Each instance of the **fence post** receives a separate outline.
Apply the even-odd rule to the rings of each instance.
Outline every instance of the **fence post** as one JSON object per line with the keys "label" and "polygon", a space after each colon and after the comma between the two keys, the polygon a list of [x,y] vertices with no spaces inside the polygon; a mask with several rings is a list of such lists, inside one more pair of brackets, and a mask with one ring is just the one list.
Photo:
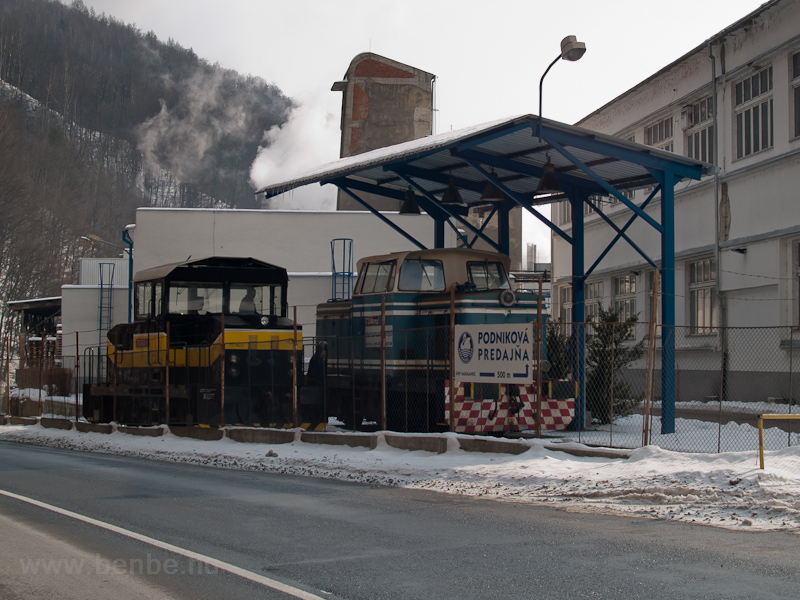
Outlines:
{"label": "fence post", "polygon": [[165,376],[165,424],[168,426],[170,422],[170,344],[171,346],[170,337],[170,322],[166,321],[166,344],[167,348],[166,353]]}
{"label": "fence post", "polygon": [[45,335],[42,331],[40,342],[39,371],[38,388],[38,415],[41,419],[43,413],[42,406],[42,397],[43,375],[44,360],[45,344]]}
{"label": "fence post", "polygon": [[381,295],[381,335],[380,358],[381,388],[381,429],[385,431],[387,428],[387,401],[386,378],[386,316],[385,295]]}
{"label": "fence post", "polygon": [[455,373],[454,359],[455,333],[455,297],[456,285],[454,282],[450,288],[450,311],[449,345],[448,352],[450,365],[449,374],[450,381],[449,390],[449,428],[450,432],[455,432],[455,408],[454,404],[455,392],[455,383],[454,379]]}
{"label": "fence post", "polygon": [[292,372],[292,396],[293,418],[293,424],[296,428],[300,425],[299,421],[298,404],[297,373],[297,308],[296,304],[293,308],[293,321],[294,325],[293,332],[293,349]]}
{"label": "fence post", "polygon": [[76,332],[76,345],[75,382],[75,421],[77,422],[79,419],[79,411],[78,407],[79,389],[80,367],[80,355],[79,336],[79,332]]}
{"label": "fence post", "polygon": [[11,378],[10,375],[11,353],[11,348],[10,335],[7,339],[6,364],[6,411],[9,416],[11,414],[10,393],[10,382]]}
{"label": "fence post", "polygon": [[220,338],[221,350],[220,360],[221,370],[221,385],[220,406],[221,410],[220,421],[220,427],[224,427],[225,423],[224,409],[225,405],[225,323],[224,312],[221,313],[221,334]]}

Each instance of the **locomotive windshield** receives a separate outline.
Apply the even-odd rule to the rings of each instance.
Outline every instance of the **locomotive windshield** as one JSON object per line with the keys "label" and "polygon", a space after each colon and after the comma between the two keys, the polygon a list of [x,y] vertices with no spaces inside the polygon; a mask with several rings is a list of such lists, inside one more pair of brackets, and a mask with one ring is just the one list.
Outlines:
{"label": "locomotive windshield", "polygon": [[276,285],[257,285],[243,283],[239,284],[232,284],[230,288],[230,312],[240,314],[277,315],[283,316],[281,310],[283,305],[282,288]]}
{"label": "locomotive windshield", "polygon": [[366,268],[360,282],[357,282],[357,292],[363,294],[380,293],[393,290],[394,273],[396,264],[396,260],[390,260],[381,262],[369,263]]}
{"label": "locomotive windshield", "polygon": [[507,276],[500,262],[468,262],[468,274],[470,283],[474,285],[476,290],[492,290],[509,289],[510,287]]}
{"label": "locomotive windshield", "polygon": [[399,289],[403,291],[419,291],[423,292],[438,291],[445,291],[444,271],[442,261],[438,260],[414,259],[405,259],[401,267],[399,281]]}

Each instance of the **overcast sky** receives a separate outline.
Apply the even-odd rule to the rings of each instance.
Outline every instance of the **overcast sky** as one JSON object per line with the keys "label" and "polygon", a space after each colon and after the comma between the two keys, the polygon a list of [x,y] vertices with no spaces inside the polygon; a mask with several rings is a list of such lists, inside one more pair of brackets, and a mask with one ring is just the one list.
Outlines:
{"label": "overcast sky", "polygon": [[543,116],[573,124],[758,7],[761,0],[560,0],[281,0],[84,0],[86,5],[146,31],[152,31],[165,42],[169,37],[211,62],[271,81],[305,106],[281,138],[272,133],[273,153],[253,168],[253,180],[260,185],[337,158],[341,93],[329,91],[333,82],[342,78],[353,56],[368,50],[437,75],[436,133],[519,114],[538,113],[538,84],[543,72],[560,51],[560,39],[570,34],[586,44],[587,52],[578,63],[558,62],[544,80]]}

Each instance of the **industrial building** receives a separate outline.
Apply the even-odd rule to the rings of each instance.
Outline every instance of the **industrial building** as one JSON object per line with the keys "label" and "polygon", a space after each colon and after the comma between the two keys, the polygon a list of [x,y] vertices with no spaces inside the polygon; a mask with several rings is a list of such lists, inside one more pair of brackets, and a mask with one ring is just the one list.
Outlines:
{"label": "industrial building", "polygon": [[[700,180],[684,182],[676,188],[674,202],[675,324],[686,328],[676,349],[697,362],[704,356],[711,365],[719,365],[725,346],[723,332],[726,327],[800,326],[800,205],[797,201],[797,184],[800,172],[800,4],[797,0],[771,0],[578,122],[578,126],[713,164],[718,169]],[[585,231],[586,257],[597,257],[611,244],[609,252],[580,281],[573,280],[571,246],[553,234],[553,313],[568,323],[579,313],[591,318],[601,305],[619,310],[623,320],[637,315],[640,321],[649,321],[654,266],[644,258],[649,255],[661,269],[665,260],[648,224],[639,218],[625,231],[642,252],[627,244],[612,244],[617,233],[606,221],[624,228],[633,212],[615,196],[597,195],[577,206],[566,200],[553,207],[552,221],[569,234],[575,225]],[[627,192],[624,196],[652,217],[660,214],[661,197],[648,188]],[[706,377],[708,388],[693,390],[696,396],[719,394],[719,385]],[[754,372],[766,369],[753,355],[740,368]],[[775,349],[794,345],[783,331],[773,340]],[[584,303],[579,312],[573,302],[576,286],[580,286]],[[757,387],[758,376],[748,378]]]}

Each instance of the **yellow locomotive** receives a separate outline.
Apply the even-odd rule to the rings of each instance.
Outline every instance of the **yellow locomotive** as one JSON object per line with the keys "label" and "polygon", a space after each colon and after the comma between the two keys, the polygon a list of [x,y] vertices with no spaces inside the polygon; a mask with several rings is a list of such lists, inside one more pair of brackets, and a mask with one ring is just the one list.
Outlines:
{"label": "yellow locomotive", "polygon": [[288,274],[284,268],[250,258],[213,257],[166,265],[137,273],[134,279],[135,291],[134,322],[114,326],[108,333],[107,357],[104,370],[86,364],[82,414],[87,420],[142,425],[161,423],[189,425],[202,424],[213,426],[228,424],[259,426],[282,426],[293,422],[293,398],[297,388],[297,378],[302,376],[302,332],[287,315],[287,292]]}

